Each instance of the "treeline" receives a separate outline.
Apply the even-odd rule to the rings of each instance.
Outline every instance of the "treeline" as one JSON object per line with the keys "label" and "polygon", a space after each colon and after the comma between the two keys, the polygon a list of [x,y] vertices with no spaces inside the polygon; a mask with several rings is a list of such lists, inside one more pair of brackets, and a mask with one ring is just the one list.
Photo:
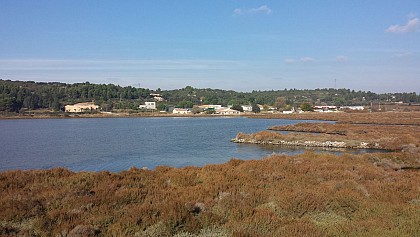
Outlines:
{"label": "treeline", "polygon": [[139,104],[153,99],[150,93],[160,93],[165,100],[158,103],[158,109],[162,110],[171,106],[186,107],[203,104],[240,105],[270,105],[278,107],[291,106],[298,106],[304,103],[315,105],[320,105],[324,104],[341,106],[346,105],[368,105],[373,102],[389,102],[420,103],[420,96],[415,93],[398,93],[378,94],[371,92],[357,91],[346,89],[326,89],[304,90],[291,89],[264,91],[238,92],[230,90],[212,89],[200,89],[189,86],[181,89],[163,91],[159,89],[153,91],[145,88],[126,87],[110,84],[93,84],[88,82],[71,84],[52,82],[47,83],[41,82],[0,80],[0,111],[17,112],[27,109],[48,109],[58,111],[63,111],[65,105],[89,101],[93,101],[106,111],[111,111],[121,109],[138,109]]}
{"label": "treeline", "polygon": [[111,84],[92,84],[88,82],[82,83],[69,84],[54,82],[47,83],[28,81],[12,81],[0,80],[0,111],[18,112],[22,109],[49,109],[57,111],[63,110],[65,105],[72,104],[80,102],[93,101],[101,106],[105,110],[136,108],[143,101],[149,99],[150,94],[150,90],[141,88],[127,87],[123,87]]}
{"label": "treeline", "polygon": [[189,102],[193,104],[220,104],[224,106],[231,105],[250,105],[255,104],[268,105],[278,107],[283,107],[284,105],[295,106],[299,106],[304,103],[308,103],[312,105],[322,105],[324,104],[340,106],[349,105],[369,105],[373,102],[393,103],[391,102],[420,103],[420,96],[415,93],[398,93],[378,94],[371,92],[357,91],[346,89],[326,89],[304,90],[290,89],[265,91],[237,92],[229,90],[211,89],[199,89],[188,86],[182,89],[165,91],[160,92],[168,102],[180,105]]}

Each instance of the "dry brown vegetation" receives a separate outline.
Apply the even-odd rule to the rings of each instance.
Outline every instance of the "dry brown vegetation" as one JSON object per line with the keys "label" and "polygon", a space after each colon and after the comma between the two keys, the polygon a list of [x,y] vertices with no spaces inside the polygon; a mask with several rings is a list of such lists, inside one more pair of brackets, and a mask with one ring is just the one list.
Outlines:
{"label": "dry brown vegetation", "polygon": [[159,167],[153,171],[134,168],[120,173],[100,172],[86,172],[74,173],[61,168],[36,171],[11,171],[0,173],[0,235],[5,236],[217,236],[420,236],[420,176],[418,170],[402,168],[408,163],[419,164],[420,157],[404,153],[394,153],[357,155],[345,154],[340,156],[308,152],[297,156],[273,156],[262,160],[244,161],[234,159],[223,165],[208,165],[201,168],[191,167],[181,168]]}
{"label": "dry brown vegetation", "polygon": [[278,135],[290,140],[301,140],[303,139],[319,141],[344,141],[351,147],[358,146],[362,142],[368,143],[367,147],[381,149],[415,151],[420,152],[420,126],[393,126],[349,124],[310,123],[300,123],[293,125],[271,127],[270,130],[283,131],[288,131],[312,133],[316,133],[318,135],[293,133],[285,135]]}
{"label": "dry brown vegetation", "polygon": [[420,112],[390,112],[360,113],[348,113],[344,112],[330,113],[326,113],[308,112],[310,113],[294,114],[275,114],[259,116],[253,116],[256,117],[274,118],[289,119],[314,120],[326,120],[337,121],[337,123],[363,124],[404,125],[420,125]]}
{"label": "dry brown vegetation", "polygon": [[347,148],[358,148],[379,149],[399,151],[403,151],[411,153],[420,153],[420,113],[416,112],[405,113],[397,112],[383,113],[312,113],[285,115],[272,115],[268,118],[280,118],[318,120],[336,120],[337,124],[321,123],[299,123],[294,125],[284,126],[277,126],[269,128],[271,130],[292,132],[287,134],[282,134],[274,132],[263,131],[252,134],[247,134],[239,133],[233,141],[243,143],[267,144],[301,146],[318,147]]}

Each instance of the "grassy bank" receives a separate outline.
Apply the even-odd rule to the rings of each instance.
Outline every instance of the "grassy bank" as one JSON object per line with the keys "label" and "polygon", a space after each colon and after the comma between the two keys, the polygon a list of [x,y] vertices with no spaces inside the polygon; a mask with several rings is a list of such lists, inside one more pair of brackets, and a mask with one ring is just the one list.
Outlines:
{"label": "grassy bank", "polygon": [[398,151],[405,151],[413,153],[420,153],[420,126],[400,126],[390,125],[388,126],[367,124],[340,124],[318,123],[297,123],[299,124],[284,126],[275,126],[268,129],[278,131],[288,131],[289,133],[285,134],[267,131],[263,131],[252,134],[247,134],[239,133],[233,141],[239,143],[243,143],[264,144],[298,146],[319,147],[369,149],[378,149]]}
{"label": "grassy bank", "polygon": [[[266,118],[288,119],[303,120],[321,120],[336,121],[337,123],[354,124],[365,124],[388,125],[413,125],[420,126],[420,112],[375,112],[371,113],[365,112],[355,112],[351,113],[343,112],[329,113],[307,112],[308,113],[296,114],[272,114],[262,115]],[[263,117],[260,115],[255,115],[251,117]]]}
{"label": "grassy bank", "polygon": [[35,236],[313,236],[420,236],[420,178],[418,170],[403,168],[418,165],[420,157],[404,153],[368,154],[358,156],[347,154],[339,156],[323,154],[306,153],[298,156],[273,156],[262,160],[250,161],[233,160],[223,165],[208,165],[201,168],[189,167],[178,169],[167,167],[159,167],[154,170],[131,169],[120,173],[100,172],[86,172],[74,173],[64,169],[32,171],[12,171],[0,173],[0,234],[4,236],[20,235]]}

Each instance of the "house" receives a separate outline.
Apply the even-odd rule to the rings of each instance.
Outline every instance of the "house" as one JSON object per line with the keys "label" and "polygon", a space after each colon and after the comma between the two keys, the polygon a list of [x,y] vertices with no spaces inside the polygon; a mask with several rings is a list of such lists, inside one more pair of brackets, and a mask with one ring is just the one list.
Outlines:
{"label": "house", "polygon": [[191,113],[191,110],[190,109],[178,108],[174,108],[172,112],[174,114],[187,114]]}
{"label": "house", "polygon": [[156,110],[156,102],[145,102],[145,104],[144,105],[140,105],[139,108],[140,109],[152,110]]}
{"label": "house", "polygon": [[86,112],[95,111],[99,109],[99,106],[94,104],[94,102],[86,102],[82,103],[78,103],[73,105],[66,105],[65,108],[65,112],[78,113],[82,112]]}
{"label": "house", "polygon": [[315,112],[337,112],[337,106],[330,106],[326,105],[324,106],[315,106],[313,107]]}
{"label": "house", "polygon": [[252,112],[252,106],[250,105],[243,105],[241,106],[244,112]]}
{"label": "house", "polygon": [[293,106],[291,110],[285,110],[281,112],[284,114],[291,114],[295,112],[294,107],[293,109]]}
{"label": "house", "polygon": [[217,113],[223,115],[239,115],[240,113],[240,111],[235,110],[228,108],[223,108],[218,110],[217,109]]}
{"label": "house", "polygon": [[161,94],[155,93],[151,93],[150,96],[154,98],[155,101],[159,101],[160,102],[164,101],[164,100]]}
{"label": "house", "polygon": [[339,109],[344,110],[353,110],[360,111],[365,109],[364,106],[344,106]]}

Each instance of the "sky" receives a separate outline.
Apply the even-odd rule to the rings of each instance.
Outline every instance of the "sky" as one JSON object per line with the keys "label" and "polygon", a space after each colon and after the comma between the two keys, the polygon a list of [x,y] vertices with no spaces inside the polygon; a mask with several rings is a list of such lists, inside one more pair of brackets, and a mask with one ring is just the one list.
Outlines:
{"label": "sky", "polygon": [[55,81],[70,83],[83,82],[114,84],[155,89],[178,89],[187,86],[224,89],[239,91],[330,88],[343,88],[381,93],[396,92],[420,92],[420,0],[299,0],[293,1],[207,0],[113,0],[0,0],[0,79],[11,80],[50,82]]}

